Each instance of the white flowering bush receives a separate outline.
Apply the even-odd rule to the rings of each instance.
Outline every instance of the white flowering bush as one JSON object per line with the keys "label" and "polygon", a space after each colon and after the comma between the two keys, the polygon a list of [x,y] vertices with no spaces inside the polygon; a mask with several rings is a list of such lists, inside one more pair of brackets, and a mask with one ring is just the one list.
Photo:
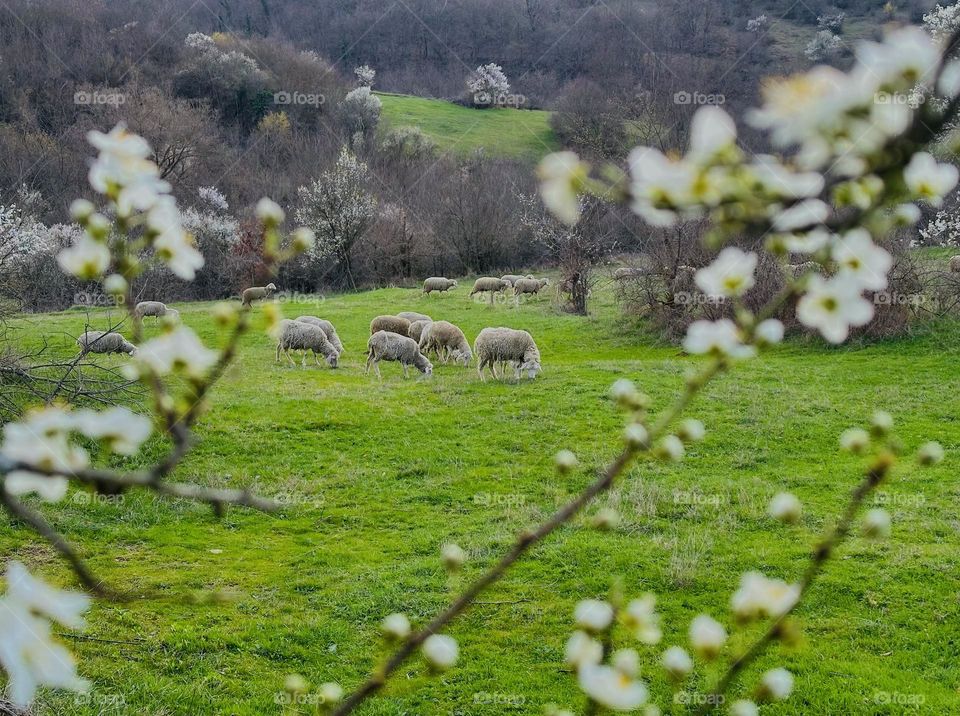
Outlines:
{"label": "white flowering bush", "polygon": [[746,28],[749,32],[758,33],[764,32],[769,28],[770,22],[768,16],[761,14],[747,22]]}
{"label": "white flowering bush", "polygon": [[345,147],[341,151],[334,166],[308,185],[299,187],[297,191],[298,203],[295,216],[297,221],[314,232],[316,241],[309,255],[316,261],[321,263],[333,257],[339,262],[349,286],[355,287],[352,269],[351,249],[372,224],[376,217],[377,200],[367,189],[369,174],[368,166]]}
{"label": "white flowering bush", "polygon": [[375,81],[376,73],[375,69],[365,64],[355,68],[354,72],[358,85],[364,87],[372,87]]}
{"label": "white flowering bush", "polygon": [[822,29],[815,34],[814,38],[805,46],[804,54],[810,61],[821,61],[835,55],[843,46],[843,42],[841,38],[829,29]]}
{"label": "white flowering bush", "polygon": [[467,88],[473,104],[477,106],[490,106],[498,103],[497,98],[504,97],[510,93],[510,83],[501,66],[494,62],[479,66],[467,79]]}
{"label": "white flowering bush", "polygon": [[[121,594],[98,579],[72,545],[47,522],[44,516],[21,499],[33,493],[51,504],[63,500],[71,485],[118,492],[141,487],[165,495],[207,502],[219,511],[230,504],[272,510],[273,504],[243,490],[208,489],[167,479],[190,448],[192,427],[204,408],[206,394],[231,363],[239,339],[247,328],[249,311],[222,307],[217,319],[231,330],[222,350],[211,349],[187,326],[170,324],[160,336],[142,342],[142,328],[131,293],[131,284],[150,262],[160,262],[184,280],[191,280],[204,264],[166,182],[160,178],[147,141],[118,125],[108,133],[90,132],[87,139],[100,152],[90,168],[89,181],[105,205],[102,213],[88,200],[76,200],[70,210],[80,229],[72,242],[56,256],[61,270],[79,279],[102,281],[103,289],[127,305],[136,349],[124,372],[130,380],[139,380],[151,395],[155,415],[141,415],[119,406],[96,411],[55,402],[29,411],[22,417],[4,425],[0,442],[0,502],[7,513],[49,542],[69,563],[82,585],[95,595],[111,598]],[[90,685],[79,676],[70,652],[53,637],[52,624],[69,629],[83,629],[88,596],[52,589],[17,562],[7,564],[5,594],[0,599],[0,667],[7,677],[7,695],[16,706],[27,707],[40,686],[83,691]],[[258,205],[266,256],[274,266],[311,242],[308,230],[301,229],[292,249],[282,247],[277,227],[284,217],[270,201]],[[112,455],[133,456],[150,439],[168,440],[170,448],[157,463],[142,471],[125,473],[97,467],[95,463]],[[225,208],[225,203],[206,190],[206,200]],[[175,393],[169,385],[173,377],[181,388]]]}
{"label": "white flowering bush", "polygon": [[924,26],[937,42],[945,42],[960,29],[960,2],[950,5],[937,5],[935,9],[923,16]]}
{"label": "white flowering bush", "polygon": [[340,111],[344,124],[350,134],[359,134],[365,137],[372,135],[379,123],[382,109],[382,101],[374,94],[369,86],[361,86],[347,93],[340,106]]}

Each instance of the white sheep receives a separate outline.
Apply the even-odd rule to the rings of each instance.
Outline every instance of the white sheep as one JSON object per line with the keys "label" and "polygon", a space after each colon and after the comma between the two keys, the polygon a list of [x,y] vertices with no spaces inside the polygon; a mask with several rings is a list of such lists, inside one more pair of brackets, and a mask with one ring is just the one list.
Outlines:
{"label": "white sheep", "polygon": [[117,332],[87,331],[78,338],[76,342],[80,346],[82,355],[89,353],[105,354],[124,353],[132,356],[136,355],[137,348]]}
{"label": "white sheep", "polygon": [[371,363],[373,364],[377,377],[383,379],[378,364],[382,360],[401,362],[405,378],[409,377],[408,368],[412,364],[424,375],[431,376],[433,368],[429,360],[420,352],[416,342],[411,338],[388,331],[380,330],[373,334],[368,341],[367,351],[368,355],[365,374],[369,373]]}
{"label": "white sheep", "polygon": [[469,295],[472,297],[478,293],[490,293],[490,301],[492,305],[495,293],[502,293],[510,285],[501,278],[487,277],[479,277],[475,282],[472,290]]}
{"label": "white sheep", "polygon": [[539,350],[531,335],[525,331],[503,327],[482,329],[474,344],[477,361],[477,370],[481,380],[485,380],[483,371],[488,365],[492,374],[496,379],[495,364],[499,362],[511,362],[515,369],[515,378],[519,380],[524,370],[532,380],[542,370]]}
{"label": "white sheep", "polygon": [[511,287],[513,287],[516,281],[525,278],[531,279],[535,277],[532,274],[524,276],[520,275],[507,274],[502,276],[501,280],[505,281]]}
{"label": "white sheep", "polygon": [[263,299],[272,295],[277,289],[276,285],[272,282],[264,287],[253,287],[245,289],[242,293],[242,306],[251,306],[253,301]]}
{"label": "white sheep", "polygon": [[407,335],[419,343],[424,330],[433,322],[429,320],[415,320],[411,322]]}
{"label": "white sheep", "polygon": [[426,321],[428,322],[433,320],[430,316],[421,313],[409,311],[397,313],[398,317],[406,319],[412,323],[416,321]]}
{"label": "white sheep", "polygon": [[370,326],[370,335],[382,330],[396,333],[405,336],[409,334],[410,321],[405,318],[387,315],[381,315],[372,320]]}
{"label": "white sheep", "polygon": [[549,280],[545,278],[544,279],[526,278],[520,278],[513,285],[514,294],[517,298],[522,294],[530,294],[534,295],[538,294],[540,290],[549,284]]}
{"label": "white sheep", "polygon": [[306,351],[312,351],[317,365],[321,365],[318,356],[322,354],[331,368],[337,368],[339,355],[337,351],[327,338],[323,329],[318,326],[303,322],[284,319],[279,324],[276,352],[276,362],[280,362],[280,354],[282,350],[291,364],[295,367],[295,363],[290,355],[290,350],[300,350],[302,355],[301,367],[306,367]]}
{"label": "white sheep", "polygon": [[313,316],[305,315],[295,319],[296,321],[306,323],[317,326],[323,330],[327,338],[336,350],[338,355],[342,355],[344,351],[344,347],[338,335],[334,326],[330,321]]}
{"label": "white sheep", "polygon": [[950,258],[949,263],[949,269],[951,273],[960,273],[960,255],[955,255]]}
{"label": "white sheep", "polygon": [[640,268],[626,267],[620,267],[615,270],[613,276],[614,280],[621,281],[640,278],[646,275],[647,273],[644,269]]}
{"label": "white sheep", "polygon": [[434,291],[442,293],[457,287],[458,284],[456,280],[444,278],[445,277],[428,277],[423,284],[423,294],[429,294]]}
{"label": "white sheep", "polygon": [[145,317],[149,316],[161,318],[169,315],[174,321],[179,321],[179,312],[175,309],[167,307],[164,303],[157,301],[142,301],[136,304],[134,311],[135,315],[141,320]]}
{"label": "white sheep", "polygon": [[421,335],[419,345],[421,352],[426,353],[433,350],[439,359],[445,364],[452,358],[455,363],[460,363],[465,366],[469,365],[472,358],[472,352],[463,331],[455,325],[446,321],[436,321],[431,323],[426,327]]}

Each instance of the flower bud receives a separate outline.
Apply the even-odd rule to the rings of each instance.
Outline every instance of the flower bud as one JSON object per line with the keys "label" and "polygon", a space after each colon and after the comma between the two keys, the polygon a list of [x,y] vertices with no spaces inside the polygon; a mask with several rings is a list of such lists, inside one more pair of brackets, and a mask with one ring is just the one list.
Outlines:
{"label": "flower bud", "polygon": [[452,543],[447,543],[441,549],[441,560],[445,568],[451,572],[459,570],[465,562],[467,558],[466,552],[456,544]]}
{"label": "flower bud", "polygon": [[920,465],[927,466],[938,464],[944,459],[944,448],[937,442],[932,441],[924,444],[918,451],[917,458]]}
{"label": "flower bud", "polygon": [[620,516],[618,512],[612,508],[608,507],[600,510],[594,517],[592,523],[595,528],[602,530],[613,529],[619,524]]}
{"label": "flower bud", "polygon": [[686,677],[693,670],[693,664],[692,660],[686,651],[678,646],[673,646],[666,650],[662,657],[662,664],[671,678],[678,681]]}
{"label": "flower bud", "polygon": [[646,428],[641,423],[631,423],[624,429],[624,439],[630,447],[637,449],[646,449],[649,445],[649,434]]}
{"label": "flower bud", "polygon": [[700,421],[692,418],[683,420],[680,424],[677,431],[677,436],[685,443],[696,442],[704,438],[705,430],[704,424]]}
{"label": "flower bud", "polygon": [[103,287],[105,292],[113,296],[121,296],[126,294],[128,286],[126,279],[122,276],[118,274],[111,274],[104,280]]}
{"label": "flower bud", "polygon": [[384,618],[382,622],[381,627],[384,633],[389,639],[396,640],[404,639],[410,634],[411,628],[409,620],[403,613],[393,613]]}
{"label": "flower bud", "polygon": [[762,700],[776,701],[785,699],[789,696],[793,689],[794,679],[792,674],[784,668],[778,668],[767,671],[761,679],[758,689],[758,697]]}
{"label": "flower bud", "polygon": [[575,469],[578,464],[577,456],[572,451],[564,449],[556,453],[554,460],[557,471],[561,474],[565,474]]}
{"label": "flower bud", "polygon": [[649,397],[639,392],[638,392],[633,382],[627,379],[621,378],[614,382],[610,392],[611,396],[620,407],[635,410],[645,408],[649,403]]}
{"label": "flower bud", "polygon": [[458,646],[456,641],[447,635],[433,634],[426,639],[421,648],[423,655],[431,666],[438,671],[447,670],[455,664],[458,658]]}
{"label": "flower bud", "polygon": [[321,702],[325,704],[337,704],[343,697],[343,688],[338,684],[334,682],[328,682],[320,685],[318,692],[321,698]]}
{"label": "flower bud", "polygon": [[802,506],[800,500],[793,494],[786,492],[780,492],[773,497],[768,508],[768,512],[773,518],[785,523],[792,524],[798,522],[802,513]]}
{"label": "flower bud", "polygon": [[876,508],[868,511],[865,516],[863,522],[863,532],[865,536],[872,538],[884,538],[889,537],[891,530],[891,518],[888,512],[884,509]]}
{"label": "flower bud", "polygon": [[236,319],[237,311],[234,306],[225,302],[220,302],[213,307],[213,316],[216,323],[221,326],[225,326],[230,324]]}
{"label": "flower bud", "polygon": [[95,207],[93,203],[85,199],[76,199],[70,204],[69,212],[72,219],[82,225],[84,225],[89,217],[94,213]]}
{"label": "flower bud", "polygon": [[308,690],[309,685],[305,678],[302,675],[295,673],[286,676],[284,683],[284,690],[289,693],[296,694],[304,693]]}
{"label": "flower bud", "polygon": [[308,251],[314,247],[316,240],[315,234],[311,229],[304,227],[300,227],[293,232],[292,237],[292,247],[295,252],[300,253]]}
{"label": "flower bud", "polygon": [[869,445],[870,440],[868,434],[865,430],[858,428],[851,428],[844,431],[840,437],[840,445],[842,449],[849,451],[855,454],[862,454]]}
{"label": "flower bud", "polygon": [[876,411],[871,418],[871,431],[873,435],[879,437],[888,434],[892,429],[894,424],[893,417],[888,413],[884,411]]}
{"label": "flower bud", "polygon": [[281,224],[285,218],[285,214],[281,207],[275,202],[268,198],[264,197],[259,200],[255,208],[255,215],[267,226],[272,227]]}
{"label": "flower bud", "polygon": [[111,225],[110,221],[100,213],[94,213],[88,217],[86,225],[86,232],[93,238],[102,241],[108,237],[110,231]]}
{"label": "flower bud", "polygon": [[677,462],[681,460],[685,453],[683,442],[675,435],[670,434],[664,437],[657,446],[655,453],[661,459],[666,461]]}

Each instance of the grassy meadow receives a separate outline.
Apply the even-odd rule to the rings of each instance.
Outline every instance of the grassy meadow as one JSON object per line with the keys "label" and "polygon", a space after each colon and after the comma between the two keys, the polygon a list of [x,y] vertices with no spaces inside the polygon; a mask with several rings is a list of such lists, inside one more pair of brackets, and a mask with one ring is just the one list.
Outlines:
{"label": "grassy meadow", "polygon": [[[286,318],[310,313],[333,320],[347,349],[339,369],[277,365],[261,307],[234,368],[214,390],[211,409],[197,425],[198,444],[172,477],[205,485],[251,487],[284,503],[277,515],[232,508],[219,520],[204,506],[137,493],[109,499],[73,490],[63,502],[40,507],[112,585],[131,590],[159,592],[161,598],[94,604],[87,632],[63,635],[95,691],[82,697],[44,691],[35,710],[41,714],[294,714],[276,702],[286,675],[299,672],[314,684],[336,680],[349,690],[365,677],[383,653],[378,626],[384,615],[402,610],[420,625],[508,547],[519,530],[532,525],[582,488],[619,448],[623,419],[606,394],[615,378],[630,377],[662,407],[677,393],[686,370],[699,363],[619,318],[610,286],[598,291],[591,318],[560,314],[546,296],[516,306],[470,302],[464,280],[450,295],[423,297],[414,289],[392,288],[279,305]],[[883,407],[895,415],[898,433],[911,450],[930,438],[942,441],[949,459],[922,472],[907,458],[873,501],[894,514],[893,537],[880,543],[854,536],[840,551],[799,612],[804,637],[791,651],[776,647],[747,672],[733,694],[747,696],[762,670],[783,665],[796,675],[796,690],[788,701],[761,709],[763,714],[960,713],[957,646],[960,641],[960,480],[956,467],[960,442],[960,323],[945,320],[900,340],[832,349],[815,340],[792,340],[764,359],[745,363],[708,387],[687,412],[705,422],[709,434],[676,466],[642,461],[582,519],[562,529],[515,568],[449,631],[460,642],[461,662],[444,676],[430,677],[420,659],[405,665],[382,694],[358,711],[369,716],[538,714],[551,700],[582,714],[583,700],[562,657],[577,600],[608,595],[613,578],[621,579],[628,596],[656,592],[666,637],[658,648],[639,646],[643,676],[666,713],[684,713],[654,662],[668,645],[687,645],[686,626],[703,611],[732,627],[728,604],[743,572],[754,569],[790,581],[800,577],[814,541],[834,520],[859,476],[861,460],[837,450],[838,434]],[[370,318],[406,309],[460,324],[471,341],[485,325],[529,329],[540,346],[545,371],[536,381],[480,383],[473,368],[438,366],[432,379],[404,379],[398,364],[382,363],[383,383],[362,373]],[[37,345],[45,335],[55,354],[73,355],[72,334],[108,325],[106,310],[27,316],[15,324],[23,344]],[[20,558],[44,577],[66,586],[74,582],[61,560],[32,533],[5,522],[0,529],[2,558]],[[804,517],[798,526],[782,526],[765,515],[767,501],[778,490],[791,490],[804,501]],[[223,341],[207,303],[177,305],[185,322],[210,345]],[[449,578],[439,564],[440,546],[456,541],[471,557],[461,574]],[[576,450],[583,469],[556,476],[550,458],[561,447]],[[622,514],[618,528],[605,533],[590,527],[590,515],[610,504]],[[134,468],[161,454],[166,444],[156,437],[143,457],[113,465]],[[724,654],[739,650],[755,632],[737,630]],[[696,686],[717,671],[697,668]],[[120,366],[125,356],[100,358]],[[385,96],[388,117],[397,110]]]}
{"label": "grassy meadow", "polygon": [[425,134],[435,141],[440,150],[462,156],[470,154],[480,148],[494,155],[528,160],[533,164],[546,154],[560,148],[549,123],[550,113],[546,111],[505,108],[474,109],[442,100],[377,92],[383,104],[382,115],[389,126],[419,126]]}

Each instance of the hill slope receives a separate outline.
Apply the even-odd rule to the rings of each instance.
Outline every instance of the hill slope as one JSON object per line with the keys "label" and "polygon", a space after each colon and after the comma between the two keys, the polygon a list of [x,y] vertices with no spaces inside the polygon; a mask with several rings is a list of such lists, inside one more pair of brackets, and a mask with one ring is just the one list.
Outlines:
{"label": "hill slope", "polygon": [[560,147],[549,125],[550,113],[546,111],[503,108],[477,110],[441,100],[386,93],[377,93],[383,103],[383,116],[391,126],[418,126],[437,143],[441,150],[466,155],[481,147],[490,154],[534,161]]}

